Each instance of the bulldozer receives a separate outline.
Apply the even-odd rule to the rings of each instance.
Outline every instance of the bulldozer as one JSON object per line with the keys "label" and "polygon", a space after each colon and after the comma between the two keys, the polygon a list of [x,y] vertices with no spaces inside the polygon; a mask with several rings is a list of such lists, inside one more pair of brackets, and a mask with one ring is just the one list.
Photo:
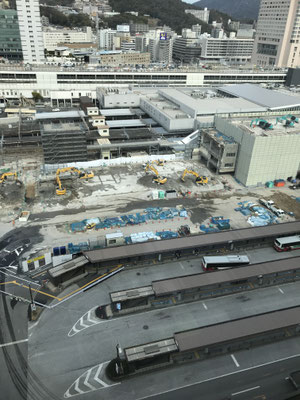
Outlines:
{"label": "bulldozer", "polygon": [[160,176],[158,171],[157,170],[152,164],[148,163],[146,166],[145,170],[146,174],[150,169],[153,173],[154,171],[155,176],[153,178],[153,182],[157,183],[161,185],[165,184],[167,182],[167,178],[166,177],[162,177]]}
{"label": "bulldozer", "polygon": [[3,173],[0,177],[0,184],[4,185],[8,177],[13,176],[15,179],[16,184],[20,186],[22,185],[22,182],[18,179],[18,175],[17,172],[5,172],[7,173]]}
{"label": "bulldozer", "polygon": [[204,185],[208,183],[208,178],[205,176],[200,176],[199,174],[192,170],[185,169],[181,177],[181,181],[185,182],[185,176],[188,174],[190,174],[196,177],[195,182],[198,185]]}
{"label": "bulldozer", "polygon": [[67,168],[57,169],[56,174],[56,184],[57,182],[56,193],[58,195],[64,195],[66,194],[66,190],[62,185],[60,178],[60,174],[66,172],[76,173],[80,180],[81,179],[89,179],[94,177],[94,173],[92,171],[88,172],[85,172],[81,171],[74,167],[65,167]]}

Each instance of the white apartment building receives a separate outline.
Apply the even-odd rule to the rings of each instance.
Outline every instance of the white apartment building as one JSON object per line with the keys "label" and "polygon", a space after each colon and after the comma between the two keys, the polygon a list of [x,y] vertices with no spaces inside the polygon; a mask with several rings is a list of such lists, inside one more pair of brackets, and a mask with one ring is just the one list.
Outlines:
{"label": "white apartment building", "polygon": [[220,38],[204,37],[199,40],[201,47],[201,59],[217,61],[223,59],[232,63],[237,63],[241,64],[249,62],[251,59],[253,48],[254,39]]}
{"label": "white apartment building", "polygon": [[39,0],[16,0],[16,4],[18,17],[24,63],[37,64],[43,63],[45,62],[43,38],[39,4]]}
{"label": "white apartment building", "polygon": [[264,66],[275,65],[279,67],[298,67],[300,64],[300,2],[297,0],[261,0],[257,26],[256,36],[253,50],[252,63],[258,65]]}
{"label": "white apartment building", "polygon": [[115,50],[114,38],[115,38],[117,32],[116,30],[108,29],[101,29],[99,32],[99,48],[102,50]]}
{"label": "white apartment building", "polygon": [[82,30],[69,29],[61,28],[62,29],[54,28],[48,28],[44,29],[43,33],[44,43],[45,49],[49,51],[53,51],[62,43],[89,43],[93,42],[93,36],[91,27],[86,27]]}
{"label": "white apartment building", "polygon": [[191,14],[200,20],[205,22],[208,23],[209,21],[209,17],[210,11],[206,8],[205,8],[202,10],[190,9],[186,9],[184,13]]}

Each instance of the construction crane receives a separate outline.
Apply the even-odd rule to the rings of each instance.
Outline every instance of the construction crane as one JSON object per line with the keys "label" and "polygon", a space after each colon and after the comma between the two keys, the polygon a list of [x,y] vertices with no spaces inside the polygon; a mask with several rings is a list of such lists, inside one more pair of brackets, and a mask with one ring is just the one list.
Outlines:
{"label": "construction crane", "polygon": [[267,121],[259,118],[255,119],[254,118],[251,122],[250,127],[254,127],[258,126],[263,129],[266,130],[271,130],[273,129],[273,125]]}
{"label": "construction crane", "polygon": [[15,177],[15,182],[19,185],[23,184],[22,183],[19,179],[18,181],[18,176],[16,172],[5,172],[7,173],[3,173],[0,177],[0,184],[4,184],[8,177],[13,176]]}
{"label": "construction crane", "polygon": [[57,182],[56,193],[58,195],[64,195],[66,194],[66,190],[62,185],[60,178],[60,174],[66,172],[76,173],[78,175],[79,179],[89,179],[94,177],[94,173],[92,171],[88,172],[85,172],[81,171],[74,167],[64,167],[66,168],[57,169],[56,174],[56,184]]}
{"label": "construction crane", "polygon": [[188,174],[190,174],[196,177],[195,183],[197,184],[204,185],[208,183],[208,178],[205,176],[200,176],[199,174],[192,170],[185,169],[181,177],[181,181],[185,182],[185,176]]}
{"label": "construction crane", "polygon": [[284,126],[287,127],[294,127],[294,121],[293,121],[290,119],[288,119],[288,116],[284,116],[280,117],[277,117],[276,120],[276,126],[278,122],[279,123],[283,123],[285,122]]}
{"label": "construction crane", "polygon": [[146,166],[145,171],[146,173],[150,170],[157,176],[153,177],[153,181],[156,183],[161,184],[161,185],[166,183],[167,182],[167,178],[165,177],[161,177],[156,169],[152,164],[148,163]]}

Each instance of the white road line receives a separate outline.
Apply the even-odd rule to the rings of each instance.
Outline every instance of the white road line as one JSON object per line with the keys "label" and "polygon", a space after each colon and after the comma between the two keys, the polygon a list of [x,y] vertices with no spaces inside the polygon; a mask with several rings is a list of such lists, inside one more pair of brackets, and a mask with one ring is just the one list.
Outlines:
{"label": "white road line", "polygon": [[227,377],[233,375],[259,368],[269,365],[295,358],[300,357],[300,353],[296,354],[276,360],[270,361],[266,363],[261,364],[236,371],[221,375],[210,378],[205,379],[201,381],[195,382],[191,384],[181,386],[160,392],[152,394],[150,394],[144,397],[138,398],[135,400],[143,400],[158,396],[164,394],[174,392],[178,390],[187,388],[188,387],[194,386],[208,382]]}
{"label": "white road line", "polygon": [[28,327],[28,331],[29,330],[33,328],[38,325],[38,324],[40,320],[38,320],[38,321]]}
{"label": "white road line", "polygon": [[230,394],[232,395],[230,396],[234,396],[250,391],[255,390],[260,388],[260,386],[255,386],[257,387],[248,388],[250,389],[245,389],[245,390]]}
{"label": "white road line", "polygon": [[206,311],[208,309],[207,305],[203,302],[203,304],[202,302],[203,306],[205,309]]}
{"label": "white road line", "polygon": [[280,288],[278,288],[279,291],[283,294],[284,294],[284,291]]}
{"label": "white road line", "polygon": [[80,394],[86,393],[80,389],[79,388],[79,384],[80,378],[78,378],[75,383],[74,390],[75,390]]}
{"label": "white road line", "polygon": [[91,389],[92,390],[96,390],[96,388],[87,381],[89,380],[92,370],[91,368],[90,370],[88,370],[86,377],[84,381],[84,385],[85,385]]}
{"label": "white road line", "polygon": [[26,339],[20,340],[12,342],[4,343],[5,344],[0,344],[0,348],[9,346],[14,345],[25,342],[28,342],[28,338]]}
{"label": "white road line", "polygon": [[240,367],[239,363],[238,362],[233,354],[231,354],[231,357],[234,362],[236,366],[236,367]]}
{"label": "white road line", "polygon": [[179,264],[184,271],[184,267],[182,263],[180,261]]}

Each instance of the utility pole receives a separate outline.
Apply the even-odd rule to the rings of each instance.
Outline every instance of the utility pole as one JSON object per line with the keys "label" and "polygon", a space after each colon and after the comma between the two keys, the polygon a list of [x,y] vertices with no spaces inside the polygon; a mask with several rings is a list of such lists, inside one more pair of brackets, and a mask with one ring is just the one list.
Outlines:
{"label": "utility pole", "polygon": [[31,286],[29,283],[29,290],[31,302],[31,311],[34,312],[36,311],[36,306],[34,302],[32,292]]}

